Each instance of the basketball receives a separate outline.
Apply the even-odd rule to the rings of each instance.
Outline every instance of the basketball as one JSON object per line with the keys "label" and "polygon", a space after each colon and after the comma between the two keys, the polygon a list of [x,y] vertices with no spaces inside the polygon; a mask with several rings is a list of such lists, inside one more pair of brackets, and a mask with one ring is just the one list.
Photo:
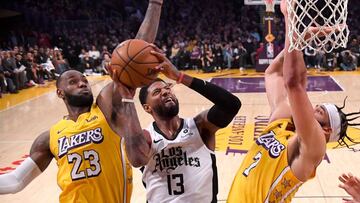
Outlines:
{"label": "basketball", "polygon": [[119,80],[123,84],[131,88],[135,88],[147,85],[157,78],[158,72],[153,70],[160,62],[157,57],[149,52],[155,49],[147,42],[142,40],[136,39],[131,39],[123,42],[116,47],[112,54],[111,63],[111,68],[110,75],[114,80],[114,77]]}

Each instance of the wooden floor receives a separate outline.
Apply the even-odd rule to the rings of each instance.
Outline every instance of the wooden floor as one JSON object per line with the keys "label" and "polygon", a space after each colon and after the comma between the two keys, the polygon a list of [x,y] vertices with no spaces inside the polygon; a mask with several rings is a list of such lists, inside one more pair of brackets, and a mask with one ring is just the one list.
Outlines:
{"label": "wooden floor", "polygon": [[[48,85],[24,90],[16,95],[4,95],[0,102],[0,173],[5,173],[14,169],[26,156],[34,139],[42,132],[48,129],[67,113],[63,101],[56,97],[54,83]],[[219,192],[218,196],[219,202],[225,202],[234,176],[244,156],[239,152],[244,152],[252,142],[254,136],[261,128],[261,121],[265,120],[269,110],[265,93],[235,93],[241,100],[243,104],[239,114],[231,125],[217,135],[217,163],[219,179]],[[360,176],[360,153],[343,148],[328,150],[326,158],[319,167],[315,178],[304,185],[297,194],[293,202],[315,202],[322,203],[341,202],[341,198],[347,196],[338,186],[339,182],[337,178],[342,172],[351,172],[356,175]],[[22,203],[26,201],[30,203],[42,203],[57,202],[60,191],[56,183],[57,166],[53,160],[48,169],[22,191],[17,194],[0,196],[0,202]],[[340,105],[345,96],[349,96],[345,112],[360,110],[360,72],[331,72],[332,79],[345,91],[327,91],[309,92],[310,97],[314,104],[325,102],[332,102]],[[180,103],[180,116],[185,117],[191,117],[203,110],[210,107],[211,103],[197,94],[182,85],[176,85],[174,88]],[[205,74],[189,73],[195,76],[206,79],[225,77],[262,77],[263,75],[250,71],[240,73],[237,69],[219,73]],[[140,171],[134,168],[134,188],[131,202],[145,202],[145,191],[142,185]],[[94,95],[97,95],[101,88],[110,81],[107,77],[89,77]],[[153,120],[142,110],[136,96],[136,103],[142,126],[145,127]],[[318,75],[327,75],[330,73],[322,73]],[[360,131],[353,129],[355,133]],[[317,75],[312,71],[311,74]]]}

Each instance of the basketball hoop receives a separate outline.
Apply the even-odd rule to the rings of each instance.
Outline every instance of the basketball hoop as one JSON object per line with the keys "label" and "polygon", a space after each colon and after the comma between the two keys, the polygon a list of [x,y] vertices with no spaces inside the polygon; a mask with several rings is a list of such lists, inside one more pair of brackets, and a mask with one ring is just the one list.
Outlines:
{"label": "basketball hoop", "polygon": [[334,49],[341,47],[345,47],[348,41],[349,31],[348,27],[346,23],[348,11],[347,8],[348,0],[316,0],[318,1],[310,0],[287,0],[287,6],[288,16],[289,26],[288,24],[290,43],[289,52],[295,49],[300,51],[308,47],[315,50],[322,50],[326,52],[330,52]]}
{"label": "basketball hoop", "polygon": [[275,12],[275,0],[264,0],[264,2],[266,6],[266,12]]}

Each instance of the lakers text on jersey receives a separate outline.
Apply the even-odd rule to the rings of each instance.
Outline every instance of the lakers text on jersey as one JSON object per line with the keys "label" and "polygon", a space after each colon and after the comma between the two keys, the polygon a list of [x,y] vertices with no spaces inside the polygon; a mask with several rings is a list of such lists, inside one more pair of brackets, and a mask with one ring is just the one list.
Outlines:
{"label": "lakers text on jersey", "polygon": [[237,173],[232,185],[227,202],[231,203],[254,202],[264,202],[268,203],[277,202],[290,202],[295,193],[301,185],[303,183],[298,180],[292,172],[288,163],[287,150],[288,139],[294,135],[294,132],[287,130],[288,125],[292,125],[291,120],[289,119],[282,119],[270,123],[263,133],[256,141],[246,155]]}
{"label": "lakers text on jersey", "polygon": [[60,195],[60,202],[86,202],[109,203],[130,202],[130,197],[132,189],[132,174],[131,167],[127,160],[125,153],[124,145],[120,137],[112,131],[98,106],[94,104],[89,112],[80,115],[75,123],[71,120],[63,119],[53,126],[50,131],[50,149],[56,160],[58,167],[57,182],[62,191]]}

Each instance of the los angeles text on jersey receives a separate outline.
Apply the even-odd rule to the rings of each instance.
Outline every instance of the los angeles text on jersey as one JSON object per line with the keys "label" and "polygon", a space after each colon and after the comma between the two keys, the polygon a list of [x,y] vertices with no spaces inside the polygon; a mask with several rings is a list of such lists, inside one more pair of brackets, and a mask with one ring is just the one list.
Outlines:
{"label": "los angeles text on jersey", "polygon": [[58,140],[58,149],[59,153],[58,156],[60,158],[66,154],[69,150],[88,144],[92,142],[97,144],[102,142],[104,138],[101,128],[98,128],[90,130],[73,135],[69,137],[63,136],[65,137],[60,137]]}
{"label": "los angeles text on jersey", "polygon": [[271,131],[272,132],[263,135],[259,137],[256,141],[256,142],[258,145],[262,145],[264,148],[268,150],[269,154],[272,158],[276,158],[279,157],[280,153],[285,149],[285,146],[278,141],[275,137],[275,134]]}
{"label": "los angeles text on jersey", "polygon": [[182,165],[194,167],[200,167],[200,158],[198,157],[188,157],[186,151],[183,151],[181,146],[177,147],[173,147],[168,149],[165,149],[161,150],[161,152],[154,155],[153,158],[156,162],[155,169],[153,173],[157,172],[157,170],[163,171],[164,169],[168,172],[169,170],[173,170]]}

